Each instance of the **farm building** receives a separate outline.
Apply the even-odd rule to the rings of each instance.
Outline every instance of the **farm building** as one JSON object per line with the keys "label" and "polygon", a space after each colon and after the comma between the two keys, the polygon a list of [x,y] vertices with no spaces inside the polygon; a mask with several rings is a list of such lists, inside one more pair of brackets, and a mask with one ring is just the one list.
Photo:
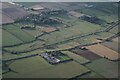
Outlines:
{"label": "farm building", "polygon": [[69,61],[73,60],[66,55],[58,51],[56,52],[49,52],[48,54],[48,52],[40,54],[40,56],[44,58],[46,60],[51,64],[57,64],[63,62]]}
{"label": "farm building", "polygon": [[45,8],[39,5],[34,5],[36,6],[32,6],[31,9],[31,10],[35,11],[44,10]]}
{"label": "farm building", "polygon": [[69,13],[70,15],[78,18],[84,16],[85,14],[80,13],[73,11],[69,11]]}
{"label": "farm building", "polygon": [[60,61],[60,60],[56,58],[51,55],[47,54],[49,53],[44,53],[40,55],[42,56],[42,57],[46,59],[49,63],[53,64],[61,62]]}

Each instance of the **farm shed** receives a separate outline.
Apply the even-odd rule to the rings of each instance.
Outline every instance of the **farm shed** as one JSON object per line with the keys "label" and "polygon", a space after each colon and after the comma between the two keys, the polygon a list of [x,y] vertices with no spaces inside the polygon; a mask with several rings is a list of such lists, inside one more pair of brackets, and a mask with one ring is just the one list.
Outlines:
{"label": "farm shed", "polygon": [[30,6],[31,10],[36,11],[40,10],[44,10],[44,7],[43,7],[39,5],[35,5],[31,7]]}

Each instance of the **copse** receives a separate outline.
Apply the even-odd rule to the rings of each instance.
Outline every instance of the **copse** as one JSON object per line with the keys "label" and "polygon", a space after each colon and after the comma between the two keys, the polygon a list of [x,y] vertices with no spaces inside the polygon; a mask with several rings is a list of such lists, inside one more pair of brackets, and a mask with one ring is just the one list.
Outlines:
{"label": "copse", "polygon": [[27,22],[35,24],[34,25],[35,28],[36,26],[37,25],[48,25],[61,23],[57,20],[53,19],[52,19],[47,16],[40,14],[31,14],[27,16],[16,21],[17,22]]}

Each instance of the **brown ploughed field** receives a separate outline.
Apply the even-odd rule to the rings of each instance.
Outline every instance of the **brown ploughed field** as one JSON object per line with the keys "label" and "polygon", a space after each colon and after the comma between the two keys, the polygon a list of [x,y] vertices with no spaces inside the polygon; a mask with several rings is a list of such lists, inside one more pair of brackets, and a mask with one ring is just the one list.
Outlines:
{"label": "brown ploughed field", "polygon": [[107,58],[111,60],[118,60],[120,55],[118,53],[111,49],[104,46],[100,44],[95,44],[97,45],[87,46],[86,48],[100,56],[103,57]]}
{"label": "brown ploughed field", "polygon": [[75,50],[72,50],[73,52],[88,59],[91,61],[93,61],[97,59],[100,59],[101,57],[94,53],[88,50],[84,50],[79,49]]}

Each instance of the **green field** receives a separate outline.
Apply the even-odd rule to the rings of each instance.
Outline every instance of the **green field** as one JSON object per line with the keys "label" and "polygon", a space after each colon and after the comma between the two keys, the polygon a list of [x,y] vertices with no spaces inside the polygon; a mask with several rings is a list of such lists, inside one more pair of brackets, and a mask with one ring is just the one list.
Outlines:
{"label": "green field", "polygon": [[[89,44],[92,43],[92,40],[91,41],[89,37],[85,37],[85,38],[79,38],[74,40],[75,42],[79,43],[81,45]],[[92,38],[92,39],[94,39]]]}
{"label": "green field", "polygon": [[[15,2],[22,5],[20,5],[14,4],[14,7],[10,7],[13,5],[11,4],[9,9],[9,4],[6,3],[7,6],[4,5],[3,8],[8,6],[8,12],[10,12],[10,15],[6,15],[12,18],[11,12],[13,14],[15,13],[10,11],[14,11],[15,7],[21,7],[20,8],[22,12],[22,8],[31,14],[30,17],[29,15],[25,17],[26,19],[22,21],[22,19],[15,21],[15,23],[6,24],[2,25],[2,28],[0,28],[2,39],[0,44],[3,48],[2,55],[0,55],[0,59],[7,62],[4,62],[3,67],[3,71],[0,70],[1,73],[2,71],[7,73],[2,74],[3,78],[57,78],[72,78],[76,77],[81,78],[118,78],[118,66],[120,61],[111,61],[107,59],[101,57],[90,50],[88,50],[80,49],[83,44],[83,47],[87,48],[87,46],[84,46],[92,43],[101,42],[101,45],[103,45],[109,48],[114,50],[116,44],[119,43],[117,38],[113,39],[112,38],[113,42],[114,43],[110,44],[107,42],[102,43],[102,41],[106,41],[104,39],[108,38],[118,33],[118,26],[114,27],[114,28],[107,32],[104,31],[99,33],[94,34],[95,31],[96,32],[104,29],[112,24],[112,22],[116,22],[118,19],[118,4],[116,3],[108,3],[110,2],[104,3],[90,3],[92,2],[86,3],[51,3],[41,3],[43,2],[38,3],[30,2],[31,3],[25,2],[27,3],[21,2]],[[61,62],[57,64],[50,64],[48,60],[51,59],[51,60],[56,58],[59,59]],[[78,18],[77,16],[84,16],[82,15],[92,16],[92,18],[89,17],[91,21],[84,20],[83,21],[81,17]],[[34,10],[30,9],[34,6],[34,7],[38,7],[41,6],[45,8],[44,10]],[[44,53],[51,53],[47,55],[47,60],[40,56]],[[103,20],[103,23],[99,24],[91,23],[96,20],[97,22],[97,18],[102,22]],[[56,55],[60,50],[61,54]],[[54,13],[54,10],[58,9],[58,11]],[[90,34],[89,33],[94,33],[91,35],[91,34],[86,36],[86,34]],[[59,9],[63,11],[59,13]],[[32,14],[37,13],[37,15],[32,15]],[[0,62],[0,67],[2,68],[1,63]],[[52,51],[56,52],[55,55]],[[13,71],[9,71],[10,68]],[[64,9],[66,11],[64,14]],[[26,9],[26,7],[29,8],[29,9]],[[33,26],[36,24],[36,27]],[[97,17],[96,19],[93,17]],[[7,12],[7,7],[6,10]],[[4,8],[3,11],[4,13]]]}
{"label": "green field", "polygon": [[116,14],[117,16],[118,12],[118,8],[119,4],[114,2],[106,2],[108,3],[104,2],[98,3],[99,2],[91,3],[93,2],[89,3],[87,3],[93,5],[94,7],[93,8],[105,13],[112,14]]}
{"label": "green field", "polygon": [[118,76],[118,62],[108,61],[110,60],[104,59],[100,59],[93,61],[93,62],[86,65],[86,67],[87,67],[97,73],[104,76],[106,78],[117,78]]}
{"label": "green field", "polygon": [[[8,25],[3,25],[3,29],[4,29],[9,32],[9,33],[13,35],[20,40],[24,42],[28,42],[34,40],[35,39],[34,36],[32,36],[29,34],[20,29],[20,26],[14,25],[15,24],[10,24]],[[13,40],[11,39],[7,38],[10,40]],[[3,35],[4,35],[4,34],[3,33]]]}
{"label": "green field", "polygon": [[103,78],[103,77],[96,73],[92,71],[91,72],[81,76],[78,78]]}
{"label": "green field", "polygon": [[74,77],[78,75],[80,75],[89,71],[88,69],[81,65],[73,61],[65,63],[63,63],[56,65],[55,66],[48,63],[44,59],[39,56],[37,56],[35,57],[29,58],[15,61],[13,62],[9,65],[11,69],[12,69],[16,72],[10,72],[8,73],[3,75],[3,77],[9,77],[7,78],[13,77],[20,78],[18,77],[25,78],[35,78],[33,77],[40,78],[59,78],[57,77],[62,78],[70,78]]}
{"label": "green field", "polygon": [[77,36],[83,34],[92,32],[97,30],[101,28],[100,26],[92,24],[87,22],[81,21],[77,21],[74,26],[62,29],[58,30],[60,31],[53,32],[49,34],[43,35],[45,36],[40,37],[40,39],[42,39],[46,41],[46,44],[48,44],[61,41],[65,39],[70,38],[74,36]]}
{"label": "green field", "polygon": [[70,26],[74,25],[75,22],[79,20],[78,19],[74,17],[69,15],[70,14],[58,14],[60,15],[50,16],[52,18],[57,18],[61,21],[68,26]]}
{"label": "green field", "polygon": [[104,38],[108,38],[114,35],[113,33],[107,32],[103,32],[101,33],[95,34],[100,37],[98,38],[106,39]]}
{"label": "green field", "polygon": [[39,30],[22,30],[25,32],[35,37],[40,35],[44,33],[43,32]]}
{"label": "green field", "polygon": [[3,60],[7,60],[12,59],[19,58],[32,55],[36,54],[40,54],[43,53],[44,50],[42,50],[38,49],[40,50],[30,51],[32,52],[27,52],[20,54],[12,54],[7,52],[3,52],[2,60],[3,58]]}
{"label": "green field", "polygon": [[[98,9],[91,8],[87,8],[85,9],[80,10],[80,13],[81,12],[88,15],[95,16],[103,20],[104,20],[109,23],[112,22],[114,22],[118,20],[118,14],[116,14],[112,13],[114,14],[106,13]],[[117,11],[117,8],[116,9]],[[79,11],[78,11],[78,12],[79,12]]]}
{"label": "green field", "polygon": [[62,53],[66,54],[71,58],[77,62],[81,64],[84,64],[89,62],[89,60],[81,56],[76,54],[69,51],[62,51]]}
{"label": "green field", "polygon": [[74,42],[76,42],[80,44],[80,45],[84,45],[97,42],[99,38],[100,39],[106,39],[114,35],[113,33],[107,32],[103,32],[99,33],[96,33],[98,34],[88,36],[81,38],[74,39]]}
{"label": "green field", "polygon": [[[93,35],[82,38],[74,39],[76,40],[72,41],[62,44],[58,45],[59,46],[55,48],[63,49],[66,49],[71,48],[75,46],[87,44],[95,42],[96,39],[97,41],[97,38],[106,38],[111,36],[112,34],[113,33],[103,32],[105,33],[100,33],[96,35]],[[44,46],[45,42],[41,41],[36,41],[31,43],[25,44],[18,46],[8,48],[4,48],[7,50],[16,52],[19,51],[23,51],[35,49],[40,47]],[[81,44],[78,44],[79,43]]]}
{"label": "green field", "polygon": [[2,58],[3,60],[7,60],[20,57],[20,55],[17,55],[6,52],[3,52]]}
{"label": "green field", "polygon": [[6,46],[18,44],[24,42],[20,40],[5,30],[2,29],[2,46]]}
{"label": "green field", "polygon": [[118,26],[116,27],[115,27],[108,32],[115,34],[119,32],[119,26]]}
{"label": "green field", "polygon": [[7,48],[3,48],[10,51],[18,52],[17,51],[19,52],[20,51],[26,51],[35,49],[43,46],[45,42],[41,41],[35,41],[30,43],[29,43],[18,46],[11,47]]}
{"label": "green field", "polygon": [[56,49],[57,48],[58,48],[62,50],[63,49],[67,49],[72,48],[76,46],[80,45],[80,44],[73,41],[68,41],[70,42],[67,42],[63,44],[57,45]]}
{"label": "green field", "polygon": [[72,59],[66,56],[59,56],[58,60],[59,59],[61,61],[69,60]]}
{"label": "green field", "polygon": [[34,27],[34,24],[32,23],[28,23],[30,22],[26,23],[28,22],[19,22],[14,24],[21,27],[25,26],[29,26],[31,28],[26,29],[22,29],[25,33],[30,34],[30,35],[35,37],[40,35],[44,33],[38,28],[42,26],[36,26],[36,28],[32,28]]}
{"label": "green field", "polygon": [[35,2],[14,2],[20,4],[26,7],[29,7],[39,4],[37,1],[37,3]]}

